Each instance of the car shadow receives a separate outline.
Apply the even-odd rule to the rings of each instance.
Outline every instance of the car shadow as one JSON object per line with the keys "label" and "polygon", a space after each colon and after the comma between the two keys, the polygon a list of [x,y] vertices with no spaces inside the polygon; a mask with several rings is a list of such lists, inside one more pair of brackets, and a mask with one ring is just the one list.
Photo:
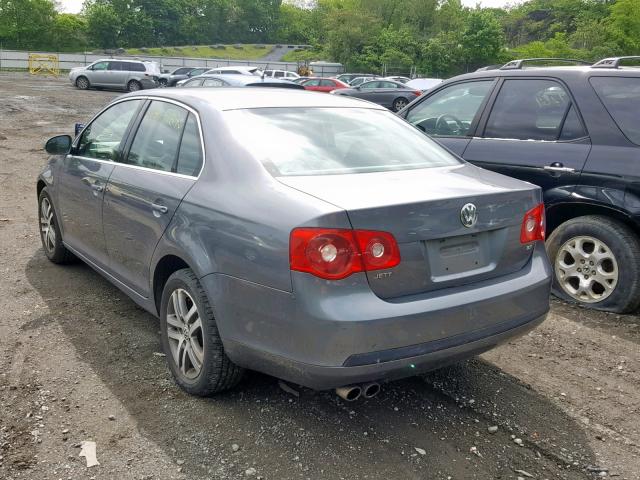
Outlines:
{"label": "car shadow", "polygon": [[[317,392],[300,388],[297,396],[280,389],[277,379],[251,372],[238,388],[209,399],[190,397],[174,385],[162,357],[153,354],[160,351],[158,320],[135,305],[126,296],[83,263],[59,267],[50,263],[39,249],[26,266],[26,278],[45,301],[49,312],[25,325],[23,329],[39,329],[55,323],[59,325],[83,362],[87,363],[137,422],[138,429],[175,460],[182,459],[188,478],[237,477],[253,466],[263,478],[404,478],[514,478],[514,470],[523,470],[539,478],[586,478],[583,468],[596,462],[583,429],[549,399],[490,364],[478,359],[429,374],[387,384],[376,398],[347,404],[331,392]],[[523,447],[513,442],[512,434],[522,439]],[[487,428],[499,425],[498,433],[490,434]],[[234,454],[233,443],[241,447]]]}

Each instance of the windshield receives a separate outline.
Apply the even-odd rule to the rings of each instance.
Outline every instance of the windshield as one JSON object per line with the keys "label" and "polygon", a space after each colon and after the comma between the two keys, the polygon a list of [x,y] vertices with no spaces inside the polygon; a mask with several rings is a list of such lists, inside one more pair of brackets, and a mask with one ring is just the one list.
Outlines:
{"label": "windshield", "polygon": [[323,175],[391,171],[458,165],[460,161],[432,140],[389,112],[362,108],[266,108],[228,111],[224,113],[232,134],[238,143],[249,150],[273,176]]}

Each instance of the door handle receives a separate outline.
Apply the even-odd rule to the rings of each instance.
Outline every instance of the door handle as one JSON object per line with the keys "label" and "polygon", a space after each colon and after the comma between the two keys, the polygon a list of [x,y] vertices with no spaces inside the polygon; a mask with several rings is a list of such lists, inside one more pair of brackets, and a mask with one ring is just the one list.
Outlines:
{"label": "door handle", "polygon": [[544,166],[544,170],[556,172],[563,172],[568,173],[575,172],[575,169],[573,168],[561,166],[561,164],[559,165],[552,165]]}
{"label": "door handle", "polygon": [[103,192],[104,190],[104,186],[99,184],[92,184],[91,187],[95,192]]}
{"label": "door handle", "polygon": [[160,214],[166,214],[168,211],[168,207],[164,205],[152,203],[151,206],[152,210]]}

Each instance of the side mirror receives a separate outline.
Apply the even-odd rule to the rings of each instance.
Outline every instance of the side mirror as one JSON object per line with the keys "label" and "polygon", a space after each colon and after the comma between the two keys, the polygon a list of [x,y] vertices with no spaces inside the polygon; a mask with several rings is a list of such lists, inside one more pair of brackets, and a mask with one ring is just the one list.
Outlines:
{"label": "side mirror", "polygon": [[60,135],[51,138],[47,142],[45,146],[45,150],[52,155],[65,155],[69,153],[71,149],[72,143],[72,138],[68,135]]}

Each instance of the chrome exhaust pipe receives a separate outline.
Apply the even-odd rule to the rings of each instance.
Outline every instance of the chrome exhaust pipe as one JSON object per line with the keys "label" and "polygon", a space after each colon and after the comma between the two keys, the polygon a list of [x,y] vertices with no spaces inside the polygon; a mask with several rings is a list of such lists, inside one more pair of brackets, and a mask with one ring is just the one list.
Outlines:
{"label": "chrome exhaust pipe", "polygon": [[361,386],[357,385],[352,385],[336,388],[335,391],[338,396],[344,400],[350,402],[356,401],[362,395],[362,390]]}
{"label": "chrome exhaust pipe", "polygon": [[376,382],[372,382],[367,384],[363,385],[362,392],[362,396],[367,399],[370,399],[374,397],[380,392],[381,388],[380,384]]}

